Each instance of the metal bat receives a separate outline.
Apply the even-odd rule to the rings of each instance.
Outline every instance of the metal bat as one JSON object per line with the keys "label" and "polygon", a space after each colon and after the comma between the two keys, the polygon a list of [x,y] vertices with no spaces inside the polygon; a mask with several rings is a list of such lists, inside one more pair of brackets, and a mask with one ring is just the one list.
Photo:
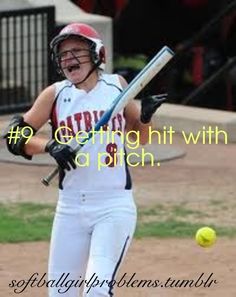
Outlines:
{"label": "metal bat", "polygon": [[[174,52],[168,47],[164,46],[154,57],[140,72],[124,90],[120,94],[112,103],[110,107],[102,116],[93,129],[95,131],[99,131],[100,128],[109,122],[109,120],[113,117],[122,109],[127,105],[129,101],[133,99],[154,77],[172,58],[174,56]],[[60,168],[55,168],[49,175],[42,179],[42,183],[47,186],[49,185],[51,180],[58,174]],[[91,134],[88,133],[88,138],[84,139],[84,143],[85,143],[91,138]],[[83,145],[83,144],[76,147],[76,152],[78,152]]]}

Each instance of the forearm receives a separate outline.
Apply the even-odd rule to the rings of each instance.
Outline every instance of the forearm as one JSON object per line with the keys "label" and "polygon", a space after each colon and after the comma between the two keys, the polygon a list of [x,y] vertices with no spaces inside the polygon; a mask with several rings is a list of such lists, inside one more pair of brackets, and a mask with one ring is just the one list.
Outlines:
{"label": "forearm", "polygon": [[152,123],[151,121],[147,123],[143,124],[140,120],[136,120],[134,124],[133,129],[135,131],[139,131],[139,141],[141,145],[145,145],[148,141],[149,137],[149,127],[152,127]]}
{"label": "forearm", "polygon": [[27,144],[25,144],[24,148],[24,152],[28,155],[32,156],[36,154],[40,154],[45,152],[45,147],[49,140],[48,139],[44,139],[40,137],[36,136],[35,136],[31,138]]}

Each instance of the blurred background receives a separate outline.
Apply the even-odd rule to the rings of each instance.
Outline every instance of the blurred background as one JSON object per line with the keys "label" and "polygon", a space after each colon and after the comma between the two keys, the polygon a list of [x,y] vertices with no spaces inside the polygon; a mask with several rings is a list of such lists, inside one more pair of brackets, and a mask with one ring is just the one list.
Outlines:
{"label": "blurred background", "polygon": [[[106,15],[113,18],[114,51],[115,55],[114,65],[115,71],[120,72],[130,81],[145,61],[151,58],[163,45],[167,45],[176,51],[184,51],[175,67],[171,67],[166,76],[158,77],[149,86],[148,92],[168,91],[172,102],[220,109],[235,110],[236,106],[235,95],[236,74],[233,70],[235,63],[228,65],[230,59],[236,56],[236,9],[235,1],[221,0],[108,0],[96,1],[73,1],[88,12]],[[205,82],[205,87],[196,94],[196,89]],[[209,28],[203,34],[199,34],[205,27]]]}
{"label": "blurred background", "polygon": [[85,22],[94,26],[101,34],[108,51],[107,71],[121,74],[130,82],[151,58],[166,44],[176,52],[176,58],[141,92],[140,97],[146,94],[165,92],[169,92],[169,103],[195,106],[232,111],[236,110],[236,65],[235,61],[236,49],[236,0],[230,0],[85,0],[60,0],[54,1],[0,0],[0,114],[8,113],[29,108],[40,91],[49,84],[60,79],[50,61],[49,42],[63,26],[73,21]]}

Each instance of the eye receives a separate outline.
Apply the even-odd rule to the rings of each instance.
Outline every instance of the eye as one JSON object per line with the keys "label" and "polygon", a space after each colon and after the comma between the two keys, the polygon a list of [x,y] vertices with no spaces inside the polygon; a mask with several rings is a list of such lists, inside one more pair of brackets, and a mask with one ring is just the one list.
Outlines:
{"label": "eye", "polygon": [[80,58],[88,55],[87,54],[87,52],[85,56],[85,52],[89,51],[88,50],[83,48],[72,48],[72,49],[64,51],[58,54],[57,57],[58,61],[61,62],[66,60],[73,59],[75,57]]}
{"label": "eye", "polygon": [[57,56],[58,60],[60,61],[65,60],[68,55],[68,51],[66,51],[59,53]]}
{"label": "eye", "polygon": [[82,51],[84,50],[82,49],[78,49],[80,48],[76,49],[78,48],[74,49],[71,50],[71,51],[73,54],[77,54],[81,52]]}
{"label": "eye", "polygon": [[85,54],[87,50],[88,49],[80,48],[75,48],[71,50],[71,53],[76,57],[83,57],[83,54]]}

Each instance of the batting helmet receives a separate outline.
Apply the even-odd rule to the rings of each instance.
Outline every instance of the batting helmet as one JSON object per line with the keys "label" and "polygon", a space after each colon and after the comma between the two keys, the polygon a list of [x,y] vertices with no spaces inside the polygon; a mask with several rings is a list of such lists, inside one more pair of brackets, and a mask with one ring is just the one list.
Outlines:
{"label": "batting helmet", "polygon": [[57,65],[60,69],[59,60],[58,62],[59,47],[61,42],[71,37],[77,37],[83,40],[87,41],[90,46],[90,51],[92,60],[95,65],[99,68],[103,70],[104,70],[105,64],[105,49],[102,41],[100,36],[96,30],[90,26],[86,24],[80,23],[71,23],[63,28],[59,33],[58,35],[54,37],[50,44],[50,47],[52,51],[52,58],[54,62],[56,62]]}

